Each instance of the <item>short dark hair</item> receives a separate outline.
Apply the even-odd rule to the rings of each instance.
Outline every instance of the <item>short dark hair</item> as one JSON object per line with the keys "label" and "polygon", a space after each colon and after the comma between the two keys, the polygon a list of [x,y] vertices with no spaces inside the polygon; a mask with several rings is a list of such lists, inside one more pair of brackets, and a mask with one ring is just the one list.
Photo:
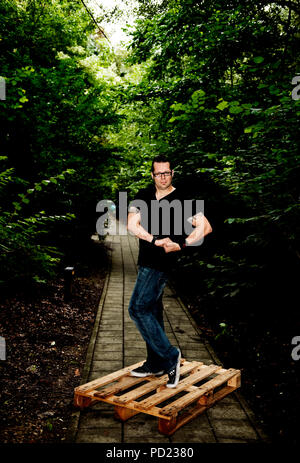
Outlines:
{"label": "short dark hair", "polygon": [[171,161],[166,157],[168,156],[162,155],[157,155],[152,161],[151,172],[154,172],[154,164],[155,162],[160,163],[164,163],[168,162],[170,164],[170,168],[171,170],[173,169]]}

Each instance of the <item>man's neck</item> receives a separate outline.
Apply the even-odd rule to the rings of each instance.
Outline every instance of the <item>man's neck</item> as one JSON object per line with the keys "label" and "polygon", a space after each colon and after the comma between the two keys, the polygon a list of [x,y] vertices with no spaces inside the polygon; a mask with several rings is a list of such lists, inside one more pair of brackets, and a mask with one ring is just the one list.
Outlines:
{"label": "man's neck", "polygon": [[175,190],[175,186],[174,188],[171,184],[166,191],[164,188],[163,190],[159,189],[156,186],[156,197],[158,200],[169,194],[173,191]]}

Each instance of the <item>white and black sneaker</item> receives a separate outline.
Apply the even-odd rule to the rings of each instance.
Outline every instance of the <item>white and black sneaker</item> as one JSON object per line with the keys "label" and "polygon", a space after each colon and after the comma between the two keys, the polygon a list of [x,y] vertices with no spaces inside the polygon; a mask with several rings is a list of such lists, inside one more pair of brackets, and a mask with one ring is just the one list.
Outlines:
{"label": "white and black sneaker", "polygon": [[165,372],[163,370],[155,372],[151,372],[145,364],[143,364],[143,365],[135,369],[130,371],[131,376],[138,377],[157,376],[161,375]]}
{"label": "white and black sneaker", "polygon": [[177,385],[179,381],[180,375],[180,367],[181,353],[179,349],[178,348],[179,353],[176,365],[168,372],[168,378],[169,378],[166,386],[169,388],[175,388]]}

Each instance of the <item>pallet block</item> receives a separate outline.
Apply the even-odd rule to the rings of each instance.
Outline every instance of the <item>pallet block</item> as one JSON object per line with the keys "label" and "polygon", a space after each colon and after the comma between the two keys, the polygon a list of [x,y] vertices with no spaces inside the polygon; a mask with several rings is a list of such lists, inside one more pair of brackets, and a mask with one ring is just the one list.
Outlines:
{"label": "pallet block", "polygon": [[114,405],[114,415],[117,420],[125,421],[138,413],[145,413],[158,417],[158,429],[160,433],[170,436],[183,425],[202,413],[217,402],[241,386],[241,371],[234,369],[225,369],[217,365],[206,365],[202,362],[181,360],[180,380],[176,388],[166,388],[168,378],[167,374],[160,376],[151,376],[144,378],[138,378],[130,375],[130,371],[142,365],[145,361],[142,361],[75,388],[74,397],[74,405],[82,409],[101,401]]}

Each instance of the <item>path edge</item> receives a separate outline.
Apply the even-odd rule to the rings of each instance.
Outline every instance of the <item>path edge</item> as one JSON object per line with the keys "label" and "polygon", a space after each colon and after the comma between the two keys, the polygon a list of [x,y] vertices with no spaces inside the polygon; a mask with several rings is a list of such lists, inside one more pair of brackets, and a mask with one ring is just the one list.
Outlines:
{"label": "path edge", "polygon": [[[111,273],[111,253],[112,249],[107,246],[109,259],[109,263],[106,276],[101,295],[93,328],[88,347],[86,357],[82,374],[79,386],[85,384],[88,380],[92,362],[94,352],[95,342],[98,332],[105,299],[106,297],[108,285]],[[81,411],[79,409],[71,413],[70,419],[66,436],[64,442],[69,443],[76,443],[76,434],[77,434],[80,416]]]}
{"label": "path edge", "polygon": [[[271,440],[264,428],[258,420],[248,402],[245,398],[240,391],[234,391],[233,393],[238,401],[245,412],[250,422],[263,443],[271,443]],[[222,362],[221,361],[214,350],[210,344],[205,338],[201,329],[197,324],[193,317],[187,308],[185,304],[181,298],[178,294],[174,286],[173,282],[169,281],[168,284],[169,288],[173,291],[177,300],[185,313],[188,317],[192,325],[197,332],[203,343],[205,347],[213,359],[215,364],[222,366]]]}

